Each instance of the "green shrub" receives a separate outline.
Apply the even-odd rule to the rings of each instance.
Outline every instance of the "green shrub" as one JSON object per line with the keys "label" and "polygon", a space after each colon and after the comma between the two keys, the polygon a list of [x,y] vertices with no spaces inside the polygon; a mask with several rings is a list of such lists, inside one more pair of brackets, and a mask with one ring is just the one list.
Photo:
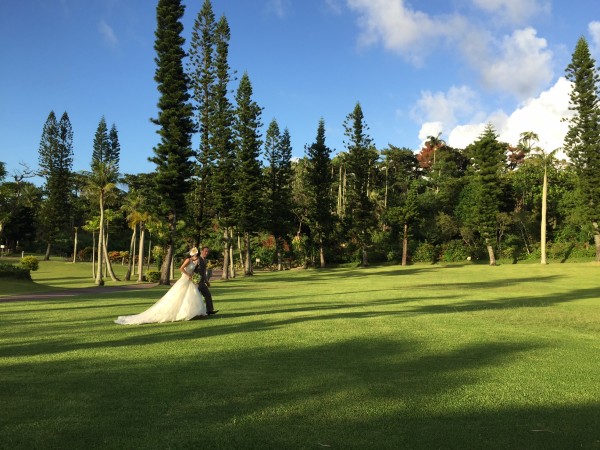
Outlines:
{"label": "green shrub", "polygon": [[[541,258],[541,249],[540,244],[536,243],[531,245],[527,248],[522,248],[518,255],[518,260],[527,261],[539,261]],[[529,250],[529,252],[526,251]]]}
{"label": "green shrub", "polygon": [[436,247],[432,244],[428,242],[424,242],[419,244],[414,253],[412,257],[412,262],[424,262],[432,264],[436,262]]}
{"label": "green shrub", "polygon": [[571,258],[586,258],[595,256],[595,247],[588,244],[584,244],[567,242],[547,242],[547,252],[548,258],[556,260],[565,261]]}
{"label": "green shrub", "polygon": [[19,267],[11,264],[0,263],[0,278],[4,278],[21,279],[31,280],[30,270],[23,267]]}
{"label": "green shrub", "polygon": [[26,256],[21,259],[20,264],[21,267],[30,271],[37,271],[39,268],[39,262],[37,258],[33,256]]}
{"label": "green shrub", "polygon": [[456,262],[465,261],[471,256],[468,248],[463,241],[459,240],[453,240],[448,242],[442,247],[441,258],[442,262]]}
{"label": "green shrub", "polygon": [[146,273],[146,279],[150,282],[155,283],[153,282],[157,282],[160,280],[161,274],[159,271],[155,271],[151,270]]}
{"label": "green shrub", "polygon": [[78,251],[77,255],[77,259],[80,261],[91,261],[94,251],[93,247],[86,247]]}

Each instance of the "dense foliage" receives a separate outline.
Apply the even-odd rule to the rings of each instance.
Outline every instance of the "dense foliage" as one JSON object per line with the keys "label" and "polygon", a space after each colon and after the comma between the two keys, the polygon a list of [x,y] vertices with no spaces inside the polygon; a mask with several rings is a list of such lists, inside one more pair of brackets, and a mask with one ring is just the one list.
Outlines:
{"label": "dense foliage", "polygon": [[[524,130],[516,147],[500,141],[491,124],[467,148],[452,148],[437,136],[430,136],[419,150],[392,145],[378,149],[369,135],[366,117],[358,101],[344,121],[345,149],[334,155],[326,143],[325,120],[319,120],[315,141],[306,145],[304,158],[292,159],[291,132],[273,117],[262,137],[261,106],[256,102],[248,73],[236,80],[228,62],[231,31],[225,17],[215,20],[210,0],[204,0],[193,29],[188,55],[180,21],[185,9],[179,0],[159,0],[157,10],[155,79],[159,90],[158,117],[154,119],[160,139],[150,160],[157,164],[155,173],[118,175],[120,148],[116,124],[109,129],[103,117],[93,138],[92,171],[72,174],[72,129],[66,112],[59,121],[51,111],[41,133],[39,167],[46,183],[41,189],[26,180],[34,170],[10,171],[0,162],[0,241],[7,251],[52,252],[75,261],[89,258],[99,265],[93,274],[101,281],[103,264],[115,262],[107,255],[117,252],[129,267],[127,278],[161,267],[161,282],[168,282],[171,261],[180,259],[191,245],[208,245],[212,250],[210,257],[222,264],[224,278],[235,275],[236,267],[251,275],[254,265],[283,269],[295,265],[323,267],[334,263],[409,262],[508,261],[583,258],[600,255],[600,117],[598,95],[598,73],[585,40],[580,38],[566,73],[572,84],[570,125],[564,148],[569,160],[558,159],[556,150],[538,147],[535,130]],[[192,150],[193,133],[198,133],[199,148]],[[232,81],[239,82],[234,93]]]}

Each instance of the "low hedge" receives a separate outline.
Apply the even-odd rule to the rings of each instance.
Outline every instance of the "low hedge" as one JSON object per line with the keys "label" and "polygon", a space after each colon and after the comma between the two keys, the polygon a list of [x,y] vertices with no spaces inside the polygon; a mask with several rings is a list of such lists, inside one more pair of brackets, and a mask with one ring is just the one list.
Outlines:
{"label": "low hedge", "polygon": [[21,259],[20,263],[20,267],[27,269],[30,271],[37,271],[39,268],[39,262],[37,258],[33,256],[26,256]]}
{"label": "low hedge", "polygon": [[20,279],[31,280],[30,270],[26,268],[17,266],[12,264],[0,263],[0,278],[5,278]]}
{"label": "low hedge", "polygon": [[154,283],[159,281],[161,276],[161,272],[159,271],[151,271],[153,270],[149,271],[146,274],[147,281]]}

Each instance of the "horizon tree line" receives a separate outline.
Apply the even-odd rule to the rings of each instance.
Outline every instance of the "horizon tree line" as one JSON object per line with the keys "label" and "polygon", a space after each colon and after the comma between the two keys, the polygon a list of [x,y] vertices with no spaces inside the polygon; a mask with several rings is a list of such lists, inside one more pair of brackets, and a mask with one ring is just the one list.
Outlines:
{"label": "horizon tree line", "polygon": [[[156,76],[160,94],[158,118],[154,119],[161,139],[150,159],[158,165],[155,173],[124,176],[129,191],[114,196],[127,211],[136,224],[152,225],[157,243],[164,247],[160,283],[169,283],[172,258],[185,247],[211,241],[220,250],[224,279],[235,276],[236,255],[245,275],[253,274],[254,254],[267,255],[280,271],[290,254],[303,265],[325,266],[329,263],[355,261],[364,266],[373,261],[402,261],[488,259],[493,266],[497,259],[541,253],[541,262],[546,263],[546,243],[594,243],[596,259],[600,260],[599,206],[600,122],[597,70],[584,37],[579,40],[566,74],[573,86],[570,101],[573,112],[564,146],[571,163],[556,161],[554,151],[539,148],[535,131],[524,131],[516,148],[499,141],[495,130],[489,123],[477,140],[464,149],[453,149],[437,136],[430,136],[419,153],[391,145],[379,151],[373,143],[359,101],[344,122],[345,150],[333,157],[325,142],[325,121],[321,118],[317,126],[315,142],[305,147],[305,157],[293,162],[290,133],[272,118],[262,141],[261,107],[255,102],[249,75],[243,72],[233,99],[230,84],[234,77],[227,60],[230,31],[225,17],[215,21],[210,0],[204,2],[194,25],[186,72],[180,19],[184,9],[179,0],[159,0],[157,9]],[[49,117],[43,129],[39,163],[47,177],[37,218],[39,235],[46,236],[48,257],[56,230],[68,224],[50,220],[54,211],[76,211],[77,192],[69,164],[72,159],[72,134],[67,114],[62,127]],[[95,183],[113,191],[118,181],[118,151],[116,160],[107,165],[116,170]],[[92,174],[99,176],[111,150],[97,152],[95,136]],[[101,282],[101,260],[109,266],[103,233],[99,233],[97,283]],[[2,183],[0,200],[6,204],[21,202],[20,197],[3,192],[18,188],[14,183]],[[191,135],[200,132],[199,149],[191,150]],[[1,234],[14,217],[1,217]],[[56,194],[66,185],[67,195]],[[61,206],[59,198],[72,202]],[[234,251],[236,236],[238,255]]]}

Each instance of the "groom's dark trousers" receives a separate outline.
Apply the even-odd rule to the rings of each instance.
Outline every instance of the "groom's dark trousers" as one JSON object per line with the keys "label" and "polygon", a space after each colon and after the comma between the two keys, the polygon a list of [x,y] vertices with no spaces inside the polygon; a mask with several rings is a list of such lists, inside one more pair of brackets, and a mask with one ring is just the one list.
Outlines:
{"label": "groom's dark trousers", "polygon": [[210,313],[214,311],[212,296],[208,287],[206,283],[207,282],[206,275],[206,262],[201,256],[199,259],[199,263],[196,268],[195,271],[200,274],[200,280],[198,284],[198,288],[204,299],[206,304],[207,310]]}
{"label": "groom's dark trousers", "polygon": [[198,286],[199,290],[203,297],[206,303],[207,308],[207,312],[211,312],[214,311],[212,296],[209,290],[207,285],[205,283],[201,281]]}

